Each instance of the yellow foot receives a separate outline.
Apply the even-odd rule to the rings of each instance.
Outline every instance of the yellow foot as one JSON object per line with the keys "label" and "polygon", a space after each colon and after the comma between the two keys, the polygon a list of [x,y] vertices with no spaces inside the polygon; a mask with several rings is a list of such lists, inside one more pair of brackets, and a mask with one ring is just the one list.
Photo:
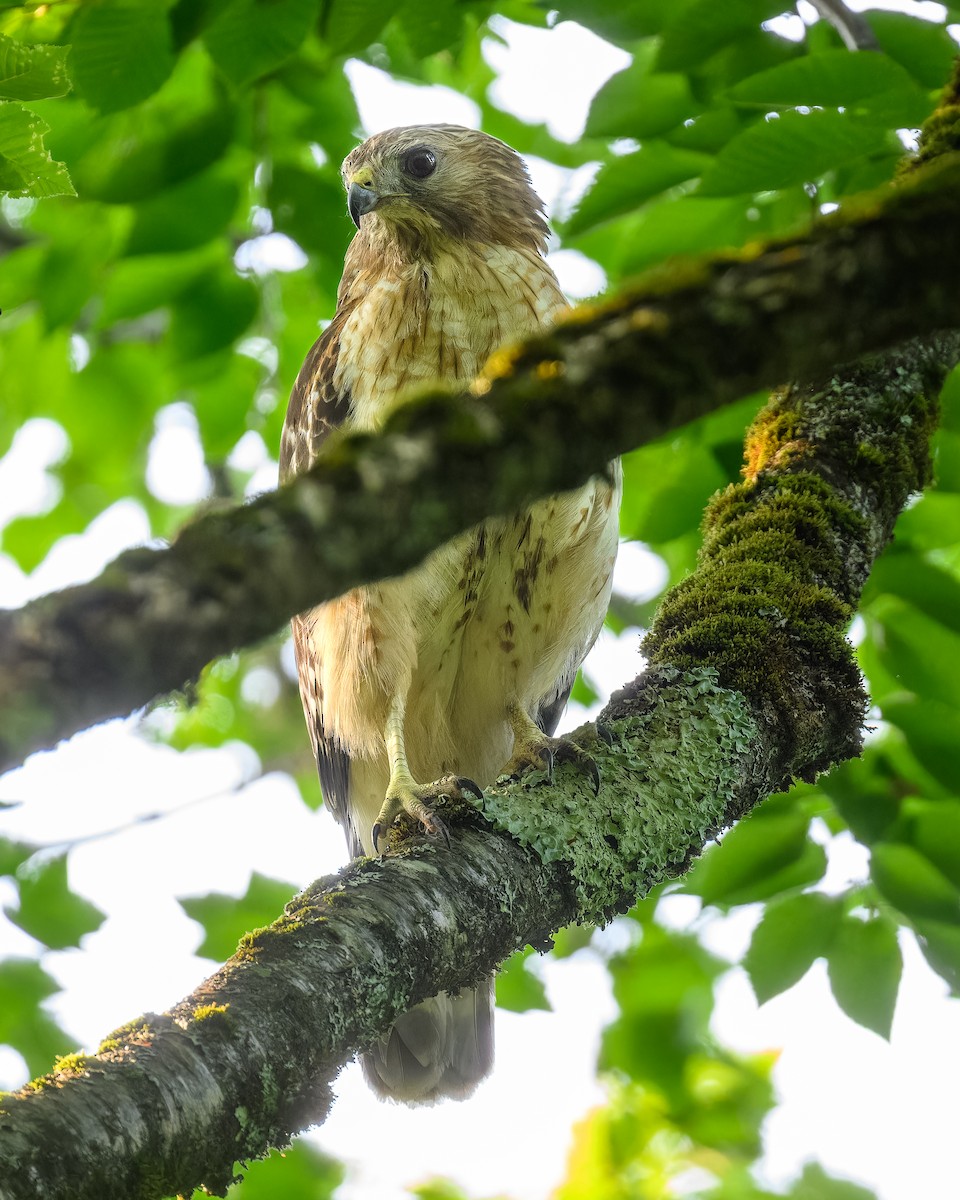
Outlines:
{"label": "yellow foot", "polygon": [[[516,737],[513,756],[499,773],[501,778],[519,779],[531,770],[545,771],[548,781],[552,782],[555,762],[568,763],[591,781],[595,794],[600,790],[600,772],[595,760],[578,742],[567,736],[548,736],[532,724]],[[609,743],[611,739],[609,732],[601,726],[595,726],[596,736]]]}
{"label": "yellow foot", "polygon": [[449,775],[425,785],[416,784],[412,779],[391,781],[382,807],[372,830],[372,839],[375,851],[379,852],[379,840],[402,814],[419,824],[428,835],[441,837],[449,846],[449,836],[445,825],[435,811],[435,803],[442,798],[465,801],[467,791],[480,800],[484,796],[478,785],[468,778]]}

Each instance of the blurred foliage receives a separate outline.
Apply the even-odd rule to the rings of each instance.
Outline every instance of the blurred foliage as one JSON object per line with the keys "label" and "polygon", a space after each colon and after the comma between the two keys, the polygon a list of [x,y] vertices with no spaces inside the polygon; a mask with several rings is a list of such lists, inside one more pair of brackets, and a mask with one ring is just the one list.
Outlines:
{"label": "blurred foliage", "polygon": [[[950,5],[943,24],[899,13],[867,11],[880,51],[854,55],[826,21],[806,25],[778,0],[569,0],[554,11],[532,1],[386,0],[61,0],[54,4],[0,2],[0,224],[0,454],[17,453],[29,432],[55,430],[42,499],[26,499],[1,531],[4,560],[30,574],[56,546],[123,500],[141,507],[154,537],[167,537],[196,509],[270,486],[286,396],[306,350],[332,313],[349,224],[337,164],[364,133],[343,64],[350,56],[412,83],[451,86],[477,103],[485,130],[567,172],[594,164],[579,203],[553,215],[563,244],[598,262],[611,284],[678,255],[722,250],[804,228],[857,191],[887,185],[909,132],[933,106],[957,49],[945,26],[960,16]],[[769,802],[718,842],[673,889],[698,897],[708,912],[760,906],[744,965],[760,1003],[790,988],[823,959],[838,1006],[853,1020],[888,1037],[901,973],[900,939],[911,936],[954,993],[960,988],[960,555],[960,374],[951,376],[936,448],[937,485],[907,511],[865,590],[857,626],[860,660],[876,706],[865,756]],[[608,962],[620,1015],[604,1034],[601,1067],[610,1080],[609,1102],[577,1127],[562,1200],[688,1197],[747,1200],[771,1196],[753,1181],[762,1120],[773,1104],[772,1058],[732,1055],[709,1032],[715,984],[727,969],[689,933],[668,932],[656,919],[661,890],[621,923],[633,936]],[[247,742],[267,769],[293,773],[310,805],[320,798],[281,639],[210,666],[194,691],[148,716],[145,731],[179,749]],[[738,478],[743,430],[764,398],[754,395],[626,457],[622,533],[653,548],[675,582],[694,567],[700,515],[710,493]],[[37,944],[37,957],[0,961],[0,1040],[19,1050],[34,1073],[70,1045],[42,1004],[58,987],[38,956],[81,943],[103,914],[68,888],[68,857],[0,840],[0,870],[20,898],[5,911]],[[582,137],[570,143],[497,107],[487,92],[495,77],[482,48],[505,35],[503,18],[537,27],[574,19],[630,53],[631,61],[596,92]],[[201,953],[225,957],[248,926],[266,921],[287,898],[289,886],[254,875],[243,898],[209,895],[181,901],[206,932]],[[343,1171],[304,1144],[248,1168],[235,1196],[328,1197]],[[148,469],[171,413],[190,414],[208,474],[191,500],[172,499]],[[500,1004],[518,1011],[550,1005],[526,952],[509,961],[497,981]],[[832,840],[849,832],[871,851],[870,875],[839,889],[823,885]],[[648,622],[657,597],[616,596],[610,625],[624,636],[624,674],[632,674],[636,628]],[[809,1164],[788,1194],[798,1200],[866,1200],[870,1194]],[[556,954],[588,953],[589,930],[558,934]],[[420,1197],[460,1197],[459,1189],[439,1181],[415,1189]],[[574,697],[589,703],[596,689],[581,679]]]}

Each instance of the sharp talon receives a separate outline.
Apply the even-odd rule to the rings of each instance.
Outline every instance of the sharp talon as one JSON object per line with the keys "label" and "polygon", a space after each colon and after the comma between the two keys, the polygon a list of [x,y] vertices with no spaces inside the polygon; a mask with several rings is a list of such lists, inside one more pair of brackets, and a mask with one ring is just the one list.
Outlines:
{"label": "sharp talon", "polygon": [[615,743],[615,739],[613,733],[608,726],[598,723],[595,725],[597,737],[605,742],[607,745],[612,747]]}
{"label": "sharp talon", "polygon": [[372,831],[372,840],[375,853],[379,853],[379,838],[383,831],[379,822],[374,824]]}
{"label": "sharp talon", "polygon": [[469,792],[479,800],[483,800],[483,790],[472,780],[465,777],[457,777],[456,782],[461,791]]}
{"label": "sharp talon", "polygon": [[596,763],[590,758],[586,767],[586,772],[590,778],[593,785],[595,796],[599,793],[601,782],[601,778],[599,769]]}
{"label": "sharp talon", "polygon": [[552,749],[545,745],[540,748],[538,752],[544,763],[544,767],[549,781],[553,782],[553,776],[555,757]]}

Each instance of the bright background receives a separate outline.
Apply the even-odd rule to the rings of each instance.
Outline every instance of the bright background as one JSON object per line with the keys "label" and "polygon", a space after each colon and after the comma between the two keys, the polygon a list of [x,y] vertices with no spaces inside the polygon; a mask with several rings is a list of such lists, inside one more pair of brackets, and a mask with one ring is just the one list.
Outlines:
{"label": "bright background", "polygon": [[[0,779],[0,798],[15,806],[0,812],[0,833],[71,849],[70,886],[108,913],[108,920],[77,949],[49,953],[44,962],[63,989],[48,1006],[81,1047],[93,1048],[108,1031],[141,1011],[163,1011],[195,987],[213,968],[193,953],[201,934],[173,898],[202,891],[243,892],[251,869],[301,887],[344,860],[341,834],[325,811],[309,812],[290,778],[276,774],[257,779],[257,759],[245,745],[181,753],[139,739],[134,718],[96,728]],[[955,1194],[958,1176],[955,1164],[956,1081],[960,1074],[960,1011],[905,938],[906,969],[890,1044],[844,1018],[831,998],[822,962],[791,991],[759,1008],[742,969],[721,982],[713,1026],[718,1038],[737,1049],[780,1051],[774,1075],[781,1102],[767,1123],[763,1180],[784,1185],[812,1155],[830,1169],[871,1186],[883,1200]],[[345,1200],[392,1200],[425,1174],[449,1176],[475,1195],[499,1191],[530,1200],[546,1197],[563,1175],[570,1126],[606,1095],[594,1071],[600,1031],[616,1014],[607,971],[594,949],[561,961],[545,960],[532,967],[545,981],[553,1011],[497,1012],[497,1069],[471,1102],[413,1111],[376,1102],[355,1067],[345,1070],[336,1088],[341,1100],[314,1141],[351,1165],[338,1195]],[[571,21],[543,31],[501,21],[502,44],[488,42],[484,52],[499,76],[490,94],[497,103],[569,142],[580,137],[591,98],[605,79],[628,63],[629,56]],[[0,604],[13,607],[40,593],[91,577],[122,549],[150,537],[146,514],[132,500],[114,506],[76,538],[62,541],[29,578],[0,555]],[[449,89],[402,84],[356,60],[346,67],[367,133],[398,124],[439,121],[479,124],[477,105]],[[53,483],[46,471],[63,453],[58,427],[42,419],[28,424],[0,465],[0,521],[43,509]],[[173,406],[159,425],[151,449],[149,484],[159,498],[182,505],[200,501],[209,485],[192,414]],[[742,955],[759,913],[757,905],[706,919],[692,895],[664,899],[657,916],[682,928],[699,928],[704,943],[725,959]],[[636,673],[638,632],[628,629],[620,638],[605,632],[584,669],[602,697]],[[566,170],[532,158],[533,180],[552,213],[567,214],[593,175],[590,169]],[[618,565],[617,591],[641,600],[658,592],[664,574],[658,559],[631,544]],[[304,259],[290,239],[268,232],[243,248],[243,265],[263,273],[299,270]],[[560,250],[551,260],[571,297],[589,296],[605,286],[603,270],[576,251]],[[867,851],[846,836],[831,841],[826,891],[839,890],[867,873]],[[236,453],[237,464],[254,471],[250,491],[275,486],[274,450],[252,433]],[[0,954],[37,955],[34,940],[8,922],[0,923]],[[19,1054],[0,1051],[0,1086],[15,1087],[27,1078]],[[627,934],[618,924],[595,939],[600,951],[615,948]],[[580,723],[584,711],[572,704],[566,726]],[[941,6],[924,3],[911,8],[937,17]],[[81,366],[85,347],[79,338],[74,349]],[[272,684],[263,676],[264,704]],[[146,719],[163,724],[163,710]]]}

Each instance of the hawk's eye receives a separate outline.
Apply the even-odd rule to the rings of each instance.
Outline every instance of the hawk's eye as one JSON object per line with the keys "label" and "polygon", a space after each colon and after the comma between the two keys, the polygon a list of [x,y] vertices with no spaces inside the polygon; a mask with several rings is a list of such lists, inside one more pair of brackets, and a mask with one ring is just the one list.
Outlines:
{"label": "hawk's eye", "polygon": [[436,157],[433,152],[424,147],[417,147],[407,152],[402,161],[402,168],[405,174],[416,179],[424,179],[433,173],[436,168],[437,162]]}

